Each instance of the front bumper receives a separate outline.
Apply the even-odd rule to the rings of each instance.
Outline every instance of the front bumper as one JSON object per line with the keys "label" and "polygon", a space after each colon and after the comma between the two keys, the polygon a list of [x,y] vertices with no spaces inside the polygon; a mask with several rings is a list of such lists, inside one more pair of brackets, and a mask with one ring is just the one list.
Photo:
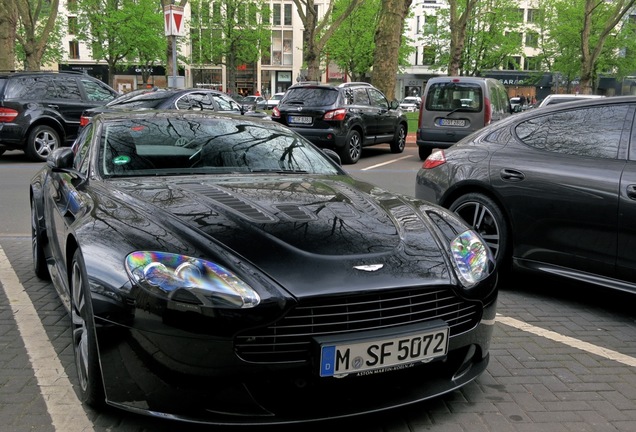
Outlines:
{"label": "front bumper", "polygon": [[432,398],[454,390],[475,379],[486,369],[489,358],[489,345],[495,322],[496,294],[492,294],[481,312],[481,318],[473,328],[450,337],[447,356],[442,359],[389,372],[339,378],[319,378],[314,362],[294,362],[258,364],[242,360],[237,356],[233,338],[212,337],[175,331],[163,332],[164,322],[148,322],[143,326],[126,327],[117,325],[99,331],[98,341],[107,403],[118,408],[154,416],[196,423],[215,424],[280,424],[333,419],[380,411]]}

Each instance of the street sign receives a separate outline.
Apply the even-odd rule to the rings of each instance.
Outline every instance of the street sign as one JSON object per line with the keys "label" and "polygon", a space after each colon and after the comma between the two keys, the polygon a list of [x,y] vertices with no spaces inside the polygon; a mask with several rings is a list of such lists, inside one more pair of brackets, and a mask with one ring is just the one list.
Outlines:
{"label": "street sign", "polygon": [[165,36],[185,36],[184,25],[184,8],[179,6],[173,5],[168,5],[164,7]]}

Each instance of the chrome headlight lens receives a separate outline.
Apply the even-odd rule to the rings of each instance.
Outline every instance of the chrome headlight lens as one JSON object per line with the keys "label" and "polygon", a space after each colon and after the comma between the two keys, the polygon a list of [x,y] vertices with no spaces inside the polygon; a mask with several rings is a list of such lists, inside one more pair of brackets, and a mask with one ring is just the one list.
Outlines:
{"label": "chrome headlight lens", "polygon": [[472,287],[484,279],[489,275],[490,264],[491,258],[489,249],[475,232],[469,230],[464,232],[451,241],[450,246],[454,265],[462,285],[468,288]]}
{"label": "chrome headlight lens", "polygon": [[184,290],[200,304],[205,306],[225,308],[251,308],[257,306],[261,299],[257,292],[236,275],[227,269],[213,262],[187,256],[162,252],[136,251],[126,257],[125,266],[129,275],[136,284],[157,295],[170,299],[177,295],[182,296],[179,292]]}

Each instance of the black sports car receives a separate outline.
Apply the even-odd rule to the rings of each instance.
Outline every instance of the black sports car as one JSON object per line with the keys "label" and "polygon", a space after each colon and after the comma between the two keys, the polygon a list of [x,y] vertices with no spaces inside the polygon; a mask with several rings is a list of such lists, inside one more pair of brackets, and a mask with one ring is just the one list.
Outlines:
{"label": "black sports car", "polygon": [[589,98],[526,111],[487,127],[448,149],[434,152],[424,163],[417,175],[415,193],[418,198],[435,202],[454,211],[474,227],[491,248],[500,270],[512,268],[533,271],[619,290],[636,293],[636,232],[634,228],[636,211],[636,96],[604,98]]}
{"label": "black sports car", "polygon": [[493,259],[481,238],[453,213],[430,203],[399,196],[348,176],[340,167],[334,152],[320,150],[288,128],[266,120],[179,111],[98,114],[84,129],[73,147],[57,149],[30,184],[34,271],[41,278],[49,277],[72,316],[73,340],[82,400],[97,407],[102,403],[150,415],[203,423],[280,423],[343,417],[395,407],[447,393],[475,379],[487,367],[497,294]]}

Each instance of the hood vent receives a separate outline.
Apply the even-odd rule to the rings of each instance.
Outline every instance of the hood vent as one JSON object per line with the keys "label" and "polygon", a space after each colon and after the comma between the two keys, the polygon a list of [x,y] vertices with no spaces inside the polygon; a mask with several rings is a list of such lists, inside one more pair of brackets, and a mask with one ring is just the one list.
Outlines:
{"label": "hood vent", "polygon": [[280,219],[251,202],[240,198],[221,188],[215,186],[203,185],[199,185],[187,184],[187,189],[213,200],[220,206],[253,222],[258,223],[267,223],[276,222]]}

